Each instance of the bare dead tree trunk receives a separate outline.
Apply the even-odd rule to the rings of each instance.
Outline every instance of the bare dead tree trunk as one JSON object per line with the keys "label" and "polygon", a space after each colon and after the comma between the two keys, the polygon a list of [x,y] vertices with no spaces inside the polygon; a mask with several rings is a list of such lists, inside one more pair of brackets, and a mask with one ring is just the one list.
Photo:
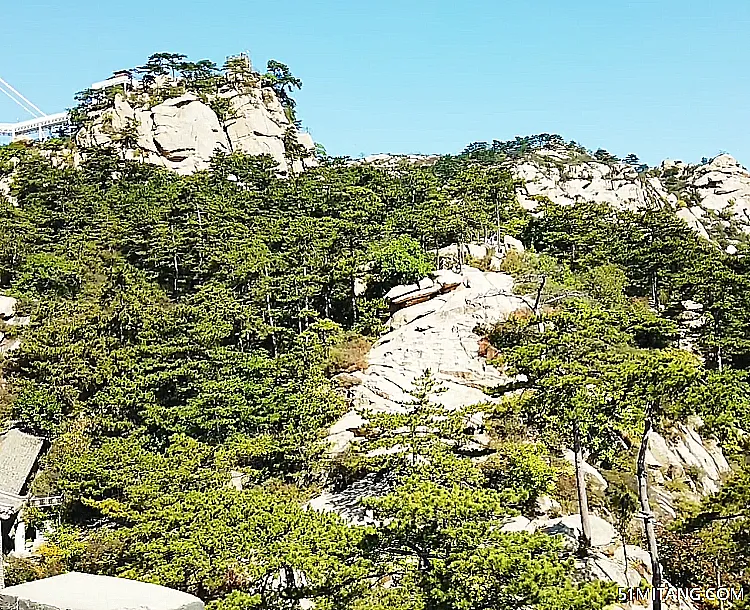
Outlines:
{"label": "bare dead tree trunk", "polygon": [[199,268],[203,273],[204,263],[204,256],[203,256],[205,248],[205,237],[203,229],[202,213],[201,208],[199,202],[196,201],[196,211],[199,230],[200,239],[201,247],[198,252],[199,262]]}
{"label": "bare dead tree trunk", "polygon": [[624,573],[626,584],[629,588],[630,584],[628,573],[628,559],[626,545],[626,538],[624,532],[621,534],[621,538],[623,547],[624,569]]}
{"label": "bare dead tree trunk", "polygon": [[298,331],[301,335],[303,331],[303,314],[302,310],[300,294],[299,285],[295,283],[295,294],[297,298],[298,320]]}
{"label": "bare dead tree trunk", "polygon": [[495,208],[497,239],[497,249],[500,250],[501,238],[500,219],[499,204],[497,196],[494,197]]}
{"label": "bare dead tree trunk", "polygon": [[0,522],[0,590],[5,589],[5,564],[3,544],[2,525]]}
{"label": "bare dead tree trunk", "polygon": [[175,250],[173,258],[173,266],[175,275],[174,277],[174,281],[173,285],[175,294],[177,293],[178,287],[179,270],[178,263],[177,253]]}
{"label": "bare dead tree trunk", "polygon": [[538,287],[533,308],[533,312],[535,316],[539,316],[540,307],[543,293],[546,283],[547,279],[546,275],[542,275],[540,283]]}
{"label": "bare dead tree trunk", "polygon": [[[266,288],[265,300],[269,326],[275,329],[275,321],[273,316],[273,312],[271,304],[270,286]],[[274,359],[278,355],[278,351],[276,339],[276,335],[275,330],[272,330],[270,334],[272,342],[273,354]],[[268,268],[265,268],[264,272],[267,279],[269,277]]]}
{"label": "bare dead tree trunk", "polygon": [[[308,312],[310,311],[309,290],[307,283],[303,286],[304,294],[304,307],[305,311],[304,316],[304,327],[306,331],[309,327],[309,317]],[[306,282],[309,282],[308,275],[308,269],[306,263],[303,267],[303,276]]]}
{"label": "bare dead tree trunk", "polygon": [[660,562],[654,523],[654,516],[651,509],[648,497],[648,485],[645,459],[649,436],[652,429],[651,417],[647,416],[639,450],[637,464],[637,471],[638,493],[642,516],[647,539],[648,549],[651,558],[652,576],[652,587],[654,592],[652,610],[661,610],[661,601],[659,591],[662,585],[662,570]]}
{"label": "bare dead tree trunk", "polygon": [[574,451],[574,455],[576,482],[578,496],[579,510],[581,518],[581,536],[580,541],[584,551],[588,550],[591,546],[591,530],[585,476],[583,468],[583,456],[578,423],[573,423]]}
{"label": "bare dead tree trunk", "polygon": [[352,307],[353,322],[356,327],[359,321],[359,314],[357,306],[356,287],[356,281],[354,273],[353,273],[350,279],[350,295]]}

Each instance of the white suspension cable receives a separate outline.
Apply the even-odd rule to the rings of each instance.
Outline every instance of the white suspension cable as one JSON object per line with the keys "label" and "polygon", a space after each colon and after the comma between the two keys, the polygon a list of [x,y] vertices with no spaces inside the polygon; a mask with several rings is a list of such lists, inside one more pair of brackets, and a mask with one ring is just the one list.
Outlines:
{"label": "white suspension cable", "polygon": [[[48,116],[42,110],[25,97],[8,83],[4,79],[0,78],[0,84],[4,86],[14,94],[21,100],[27,104],[37,112],[39,116]],[[13,100],[16,101],[18,104],[18,100]],[[28,108],[27,111],[32,112],[28,110]],[[31,114],[34,115],[34,113]]]}
{"label": "white suspension cable", "polygon": [[4,93],[8,98],[21,107],[33,117],[35,118],[39,118],[36,112],[35,112],[29,108],[9,92],[4,89],[2,85],[0,85],[0,92]]}

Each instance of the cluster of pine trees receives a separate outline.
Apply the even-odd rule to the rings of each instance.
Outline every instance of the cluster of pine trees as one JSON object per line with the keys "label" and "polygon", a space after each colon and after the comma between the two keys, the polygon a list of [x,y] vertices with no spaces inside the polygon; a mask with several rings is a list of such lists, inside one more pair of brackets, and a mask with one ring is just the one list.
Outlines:
{"label": "cluster of pine trees", "polygon": [[[659,537],[668,578],[678,584],[705,584],[719,566],[724,582],[748,585],[750,496],[747,441],[740,430],[750,430],[750,345],[745,334],[750,315],[750,268],[744,255],[729,256],[701,240],[669,211],[622,212],[595,203],[566,208],[544,201],[535,215],[518,207],[512,178],[496,159],[519,146],[508,144],[489,157],[472,149],[428,167],[379,167],[332,158],[300,175],[278,178],[271,158],[217,155],[208,170],[186,177],[120,157],[113,149],[87,150],[76,168],[49,144],[45,147],[14,144],[0,149],[0,178],[13,177],[9,194],[0,198],[0,289],[16,297],[33,323],[22,332],[22,346],[2,363],[9,391],[0,397],[4,418],[52,441],[35,492],[64,495],[54,534],[39,561],[11,563],[8,577],[17,581],[71,569],[147,580],[197,594],[214,610],[295,608],[304,599],[330,610],[536,608],[548,610],[601,608],[616,598],[612,584],[580,582],[573,552],[552,536],[501,532],[498,519],[532,510],[538,496],[558,493],[564,467],[555,456],[568,442],[584,446],[598,463],[623,477],[619,495],[603,508],[615,513],[635,490],[633,452],[644,429],[698,414],[731,454],[738,470],[716,497],[686,510],[684,518]],[[413,450],[373,460],[355,452],[334,464],[326,456],[322,436],[347,408],[330,378],[353,363],[356,346],[379,335],[388,312],[381,296],[392,286],[417,280],[435,268],[438,247],[485,239],[498,233],[519,236],[534,253],[505,260],[522,289],[538,296],[534,314],[485,330],[502,355],[495,365],[526,374],[529,390],[488,410],[496,456],[479,465],[456,449],[464,430],[458,413],[435,424],[434,382],[428,373],[419,382],[410,414],[371,420],[380,447],[397,442],[387,431],[430,427],[435,433],[413,435]],[[359,526],[303,508],[325,483],[385,471],[390,474],[393,490],[369,504],[381,527]],[[691,338],[698,358],[677,349],[682,300],[701,302],[706,321]],[[244,490],[229,486],[232,471],[243,473]],[[633,440],[627,451],[617,455],[612,439]],[[27,515],[40,523],[51,517],[47,509]]]}

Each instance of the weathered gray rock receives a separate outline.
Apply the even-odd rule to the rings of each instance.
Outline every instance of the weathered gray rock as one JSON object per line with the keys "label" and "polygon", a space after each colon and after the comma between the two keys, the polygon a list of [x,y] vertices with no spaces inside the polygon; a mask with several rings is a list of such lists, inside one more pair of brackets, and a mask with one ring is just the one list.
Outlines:
{"label": "weathered gray rock", "polygon": [[357,437],[356,431],[367,423],[360,413],[355,410],[351,410],[342,417],[329,429],[327,439],[330,445],[329,452],[335,455],[343,453]]}
{"label": "weathered gray rock", "polygon": [[327,491],[309,501],[306,506],[313,510],[321,512],[335,512],[351,523],[359,525],[377,525],[373,512],[361,505],[364,499],[386,495],[393,490],[393,481],[387,477],[380,477],[374,474],[370,474],[362,479],[349,485],[346,489],[338,492]]}
{"label": "weathered gray rock", "polygon": [[649,580],[650,580],[651,561],[649,553],[641,547],[633,545],[626,545],[624,548],[621,544],[615,550],[613,554],[613,559],[623,565],[627,555],[628,564],[631,565],[642,567],[643,571],[647,571]]}
{"label": "weathered gray rock", "polygon": [[389,323],[392,330],[375,343],[368,356],[368,369],[355,374],[362,382],[352,388],[352,410],[329,431],[330,451],[335,454],[344,451],[350,442],[355,442],[357,430],[365,423],[368,411],[402,412],[412,400],[413,381],[429,368],[443,390],[432,397],[448,410],[497,401],[482,390],[508,381],[497,369],[487,365],[485,359],[479,355],[479,337],[474,332],[475,328],[498,320],[526,306],[521,298],[513,294],[513,280],[509,275],[466,268],[462,274],[442,270],[435,274],[435,286],[451,286],[453,290],[396,312]]}
{"label": "weathered gray rock", "polygon": [[395,286],[388,291],[383,297],[388,301],[395,299],[407,294],[412,293],[420,289],[419,284],[408,284],[404,285]]}
{"label": "weathered gray rock", "polygon": [[489,267],[491,271],[501,271],[503,268],[503,261],[504,259],[497,256],[493,256],[490,261]]}
{"label": "weathered gray rock", "polygon": [[4,353],[11,352],[19,348],[21,344],[20,340],[16,338],[14,339],[9,339],[6,337],[0,344],[0,354]]}
{"label": "weathered gray rock", "polygon": [[[29,324],[31,318],[16,316],[17,301],[15,298],[3,295],[0,295],[0,322],[8,326],[25,326]],[[4,332],[0,332],[0,354],[8,353],[17,349],[20,347],[20,340],[16,337]]]}
{"label": "weathered gray rock", "polygon": [[[300,145],[306,149],[310,151],[315,151],[316,146],[314,141],[310,133],[303,131],[297,133],[297,139]],[[306,165],[308,162],[306,159]]]}
{"label": "weathered gray rock", "polygon": [[236,149],[249,155],[269,155],[278,163],[281,171],[288,171],[288,165],[285,155],[286,151],[283,141],[279,138],[275,137],[255,135],[256,136],[241,136],[235,133],[230,130],[230,134],[236,147]]}
{"label": "weathered gray rock", "polygon": [[154,128],[153,138],[157,149],[164,158],[172,164],[172,168],[181,173],[190,173],[206,167],[211,157],[217,152],[230,153],[230,144],[214,111],[192,94],[188,93],[180,97],[167,100],[151,109]]}
{"label": "weathered gray rock", "polygon": [[[538,528],[542,532],[551,535],[561,534],[575,540],[579,540],[581,533],[581,519],[579,514],[574,514],[550,520]],[[596,515],[590,515],[591,531],[591,541],[593,546],[598,547],[606,546],[612,543],[616,538],[616,532],[613,526],[607,521]]]}
{"label": "weathered gray rock", "polygon": [[561,514],[562,508],[559,502],[553,498],[547,495],[544,495],[537,498],[535,505],[535,511],[537,515],[548,515],[553,514],[553,516],[557,516]]}
{"label": "weathered gray rock", "polygon": [[237,117],[227,121],[227,130],[230,135],[234,134],[233,140],[236,146],[240,146],[242,139],[252,136],[263,136],[279,138],[283,136],[286,128],[290,125],[282,112],[272,112],[263,102],[263,98],[260,90],[254,89],[250,93],[236,96],[230,98],[232,113]]}
{"label": "weathered gray rock", "polygon": [[521,241],[509,235],[505,235],[503,238],[503,243],[506,251],[512,249],[522,253],[525,251],[525,247]]}
{"label": "weathered gray rock", "polygon": [[626,568],[624,564],[613,560],[601,554],[594,554],[586,563],[590,577],[596,580],[601,580],[607,582],[613,582],[620,587],[634,587],[639,585],[641,581],[641,574],[631,567]]}
{"label": "weathered gray rock", "polygon": [[[647,464],[652,475],[660,483],[676,480],[684,480],[695,485],[694,491],[699,498],[717,491],[723,479],[730,471],[730,467],[717,442],[702,438],[693,425],[678,423],[674,427],[672,434],[668,439],[657,433],[651,432],[646,456]],[[687,480],[688,471],[696,480]]]}
{"label": "weathered gray rock", "polygon": [[344,372],[343,372],[333,376],[332,381],[338,386],[344,388],[349,388],[361,384],[361,379],[354,375]]}
{"label": "weathered gray rock", "polygon": [[417,286],[418,289],[396,297],[391,297],[388,299],[394,307],[408,307],[431,299],[441,293],[442,287],[438,284],[424,288],[420,288]]}
{"label": "weathered gray rock", "polygon": [[386,168],[393,168],[405,164],[419,166],[428,166],[432,165],[440,159],[442,155],[419,155],[413,154],[409,155],[384,153],[379,153],[366,156],[361,159],[351,159],[348,163],[352,165],[365,163],[380,166]]}
{"label": "weathered gray rock", "polygon": [[442,269],[435,272],[433,275],[435,282],[446,288],[453,288],[457,287],[463,283],[464,279],[462,275],[447,269]]}
{"label": "weathered gray rock", "polygon": [[[703,165],[690,165],[677,161],[664,161],[659,169],[677,180],[666,180],[663,174],[654,176],[638,174],[632,166],[622,163],[605,164],[594,160],[581,160],[568,150],[561,149],[557,151],[536,151],[520,161],[510,161],[507,168],[524,183],[516,189],[519,201],[525,209],[535,210],[538,206],[537,197],[545,197],[559,204],[570,205],[580,202],[603,202],[620,209],[636,209],[667,206],[703,237],[709,240],[711,220],[707,218],[707,210],[733,212],[744,224],[744,230],[750,233],[750,173],[729,155],[721,155]],[[672,190],[678,181],[682,185],[679,191],[669,192],[667,183]]]}
{"label": "weathered gray rock", "polygon": [[690,227],[701,235],[705,239],[709,241],[710,237],[702,221],[705,213],[700,207],[696,206],[682,208],[677,210],[676,215],[684,221]]}
{"label": "weathered gray rock", "polygon": [[12,297],[0,295],[0,319],[4,320],[8,320],[14,317],[16,312],[17,300]]}
{"label": "weathered gray rock", "polygon": [[[584,460],[583,465],[582,465],[587,484],[592,484],[599,487],[600,489],[604,490],[608,487],[608,483],[601,473],[593,466]],[[575,466],[575,456],[573,451],[569,450],[565,450],[563,454],[564,459],[572,465]]]}
{"label": "weathered gray rock", "polygon": [[485,258],[488,254],[488,250],[485,245],[477,244],[473,244],[471,243],[464,246],[466,253],[472,258],[476,260],[480,260]]}
{"label": "weathered gray rock", "polygon": [[203,610],[204,604],[200,599],[188,594],[157,585],[125,579],[71,572],[61,575],[30,582],[0,590],[0,609],[15,610]]}
{"label": "weathered gray rock", "polygon": [[525,532],[530,531],[531,524],[532,522],[527,518],[522,515],[510,518],[501,528],[501,531],[506,533],[521,532]]}
{"label": "weathered gray rock", "polygon": [[[623,549],[622,545],[618,545],[614,552],[597,550],[591,553],[586,560],[577,562],[580,570],[588,575],[589,579],[613,582],[619,587],[627,588],[632,590],[639,589],[645,593],[645,589],[641,588],[641,583],[645,581],[650,586],[652,578],[650,554],[639,546],[628,545]],[[668,610],[695,610],[695,607],[690,600],[673,595],[666,594],[662,600],[662,607]],[[611,607],[626,610],[641,610],[649,605],[646,599],[634,598]],[[666,589],[671,587],[670,583],[664,581],[663,585]]]}
{"label": "weathered gray rock", "polygon": [[[525,208],[534,209],[537,205],[533,197],[543,196],[563,205],[589,201],[608,203],[616,207],[631,209],[646,205],[652,200],[653,194],[647,183],[643,184],[633,179],[631,167],[624,165],[612,166],[595,161],[583,162],[571,162],[570,157],[566,156],[567,165],[551,165],[541,160],[529,159],[524,163],[511,169],[515,176],[525,181],[518,191],[519,200]],[[566,155],[563,150],[560,155]]]}

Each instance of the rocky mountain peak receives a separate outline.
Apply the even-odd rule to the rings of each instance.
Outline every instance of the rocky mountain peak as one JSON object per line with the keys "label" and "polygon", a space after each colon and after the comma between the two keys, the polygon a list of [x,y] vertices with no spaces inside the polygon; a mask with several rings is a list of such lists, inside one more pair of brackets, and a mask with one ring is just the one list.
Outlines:
{"label": "rocky mountain peak", "polygon": [[131,80],[127,86],[110,87],[104,94],[89,95],[98,102],[83,105],[82,127],[75,138],[81,147],[113,146],[121,150],[124,157],[162,166],[184,175],[207,168],[211,157],[216,153],[240,152],[251,155],[269,155],[277,162],[281,173],[298,172],[317,163],[314,154],[315,144],[308,132],[300,130],[294,116],[293,105],[280,101],[278,92],[257,73],[249,72],[242,78],[226,68],[223,76],[211,76],[211,86],[199,85],[187,79],[160,74],[149,79]]}

